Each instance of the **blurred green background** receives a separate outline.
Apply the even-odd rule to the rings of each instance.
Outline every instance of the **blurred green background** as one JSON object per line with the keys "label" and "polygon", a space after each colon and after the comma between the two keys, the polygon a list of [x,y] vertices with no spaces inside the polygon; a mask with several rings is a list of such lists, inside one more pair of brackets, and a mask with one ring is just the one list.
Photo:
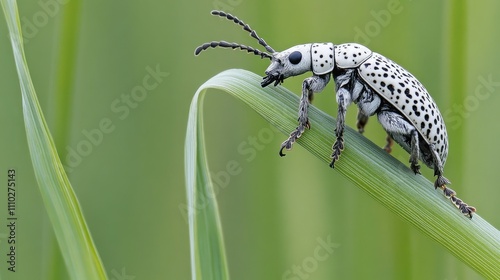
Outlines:
{"label": "blurred green background", "polygon": [[[186,202],[183,151],[188,109],[193,94],[204,81],[225,69],[242,68],[262,74],[269,62],[243,53],[226,50],[210,50],[197,58],[193,54],[195,47],[206,41],[223,40],[258,46],[256,42],[237,26],[209,15],[211,9],[221,9],[231,12],[251,25],[276,51],[307,42],[361,43],[395,61],[410,71],[425,85],[440,107],[448,126],[451,147],[445,172],[460,197],[477,208],[480,215],[498,228],[500,224],[498,200],[500,174],[495,167],[498,157],[498,131],[500,79],[500,34],[497,30],[499,1],[468,2],[463,26],[449,26],[449,1],[378,0],[374,1],[256,1],[234,0],[194,1],[81,1],[76,7],[73,46],[61,41],[61,30],[66,27],[63,18],[73,0],[18,1],[28,62],[38,96],[65,166],[110,279],[190,279],[188,231],[184,210]],[[278,156],[279,147],[286,135],[269,133],[269,125],[240,102],[214,91],[205,101],[205,125],[209,161],[215,184],[221,187],[218,197],[231,279],[357,279],[481,279],[478,275],[434,242],[379,205],[352,184],[307,153],[297,144],[285,159]],[[0,125],[3,129],[0,145],[0,180],[6,183],[7,169],[16,168],[18,176],[18,273],[8,272],[5,267],[5,227],[0,227],[0,276],[4,279],[65,279],[65,272],[34,176],[25,136],[21,107],[21,97],[6,26],[4,19],[0,21],[1,80]],[[465,96],[458,104],[447,90],[450,70],[447,66],[447,55],[456,42],[448,42],[448,32],[453,28],[464,28],[466,55],[456,58],[465,69]],[[54,95],[61,56],[67,50],[74,66],[64,70],[69,85],[65,103]],[[333,115],[337,115],[333,84],[315,98],[314,105]],[[385,135],[374,117],[367,128],[366,136],[383,147]],[[331,241],[336,247],[321,260],[314,257],[321,240]],[[284,86],[299,94],[304,75],[286,81]],[[235,161],[242,167],[239,175],[227,176],[227,164]],[[398,147],[392,155],[406,164],[409,156]],[[354,127],[356,110],[353,105],[348,112],[348,124]],[[98,132],[103,120],[111,122],[112,131]],[[58,112],[67,110],[66,124],[58,124]],[[5,222],[6,210],[0,210],[1,224]],[[423,167],[425,177],[432,179],[432,172]],[[3,189],[0,205],[6,205]]]}

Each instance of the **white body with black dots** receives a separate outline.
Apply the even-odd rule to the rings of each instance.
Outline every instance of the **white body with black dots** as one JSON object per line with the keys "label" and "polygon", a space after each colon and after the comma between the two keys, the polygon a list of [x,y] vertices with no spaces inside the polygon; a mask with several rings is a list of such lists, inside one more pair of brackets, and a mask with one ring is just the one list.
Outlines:
{"label": "white body with black dots", "polygon": [[330,165],[332,169],[344,148],[343,134],[345,125],[345,116],[347,108],[352,102],[358,105],[358,130],[362,133],[369,117],[375,114],[388,135],[385,150],[391,152],[392,139],[410,153],[410,167],[416,173],[420,173],[419,159],[433,169],[436,176],[435,188],[441,188],[444,193],[465,216],[471,218],[475,208],[466,204],[456,196],[454,191],[446,186],[449,182],[443,175],[443,169],[448,153],[448,138],[445,123],[434,101],[425,88],[412,74],[397,64],[383,56],[370,50],[364,46],[354,43],[335,45],[331,43],[314,43],[298,45],[280,52],[275,51],[246,24],[232,15],[219,11],[212,11],[213,15],[226,18],[241,26],[266,49],[269,53],[235,43],[216,41],[204,44],[196,49],[195,54],[212,47],[238,48],[270,59],[272,64],[267,68],[261,85],[264,87],[274,83],[275,87],[289,77],[295,76],[311,71],[314,75],[304,80],[299,107],[298,126],[281,145],[280,155],[284,156],[283,149],[291,150],[293,144],[310,125],[308,119],[308,107],[314,93],[321,92],[333,77],[336,88],[336,98],[338,105],[337,123],[335,131],[336,140],[333,145],[332,161]]}

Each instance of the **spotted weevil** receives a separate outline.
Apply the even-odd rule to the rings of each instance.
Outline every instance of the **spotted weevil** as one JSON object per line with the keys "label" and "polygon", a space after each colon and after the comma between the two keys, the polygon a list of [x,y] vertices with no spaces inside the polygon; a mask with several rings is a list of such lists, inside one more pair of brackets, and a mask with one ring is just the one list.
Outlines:
{"label": "spotted weevil", "polygon": [[284,156],[283,149],[290,150],[293,144],[310,126],[308,118],[308,107],[315,93],[321,92],[333,76],[335,85],[338,110],[335,133],[336,139],[333,145],[330,167],[338,160],[344,147],[344,138],[345,116],[348,105],[354,103],[358,105],[357,124],[358,131],[362,133],[369,117],[376,114],[379,121],[387,133],[387,143],[383,149],[390,153],[393,140],[410,154],[410,168],[416,174],[420,174],[419,160],[432,169],[437,177],[434,186],[443,190],[444,195],[466,216],[471,218],[476,209],[460,200],[454,191],[446,186],[451,182],[443,176],[443,169],[448,153],[448,140],[446,127],[443,118],[434,101],[425,88],[411,73],[387,58],[359,44],[351,43],[336,45],[332,43],[310,43],[295,46],[280,52],[274,51],[250,26],[231,14],[220,11],[211,11],[212,15],[222,17],[239,25],[261,44],[268,51],[266,52],[245,45],[223,41],[214,41],[206,43],[196,48],[195,55],[209,48],[223,47],[242,50],[271,60],[270,66],[266,69],[261,86],[265,87],[273,83],[275,87],[282,83],[286,78],[312,71],[313,75],[303,80],[298,117],[298,125],[281,145],[280,156]]}

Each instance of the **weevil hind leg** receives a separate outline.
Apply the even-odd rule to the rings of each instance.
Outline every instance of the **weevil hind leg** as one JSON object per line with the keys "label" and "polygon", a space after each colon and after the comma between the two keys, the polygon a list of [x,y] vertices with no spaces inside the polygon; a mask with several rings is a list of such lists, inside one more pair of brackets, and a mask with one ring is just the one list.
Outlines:
{"label": "weevil hind leg", "polygon": [[281,148],[279,152],[280,157],[286,156],[283,152],[284,149],[291,150],[293,144],[304,132],[306,128],[309,129],[310,127],[310,123],[308,117],[308,108],[310,103],[312,103],[314,93],[322,91],[328,83],[330,79],[330,75],[326,75],[316,76],[317,75],[307,78],[303,82],[302,89],[302,93],[299,106],[298,119],[298,126],[290,134],[289,138],[284,141],[281,145]]}
{"label": "weevil hind leg", "polygon": [[447,197],[451,196],[456,194],[449,192],[445,192],[446,186],[447,185],[452,183],[448,180],[448,179],[443,176],[443,166],[441,160],[435,147],[434,144],[429,144],[432,157],[434,168],[434,175],[438,177],[437,178],[434,184],[435,189],[439,188],[443,189],[444,192],[449,194]]}
{"label": "weevil hind leg", "polygon": [[393,140],[401,145],[404,149],[410,153],[410,163],[412,163],[412,169],[414,172],[418,165],[418,139],[418,132],[415,136],[416,128],[402,117],[399,113],[395,112],[391,107],[386,104],[383,104],[377,114],[377,118],[387,133],[385,150],[389,153],[392,151]]}
{"label": "weevil hind leg", "polygon": [[456,192],[450,188],[446,186],[452,183],[449,180],[443,176],[443,166],[438,154],[433,144],[431,144],[430,147],[432,155],[434,166],[434,174],[437,178],[434,184],[435,188],[439,188],[442,189],[444,196],[450,200],[460,211],[464,215],[472,220],[473,213],[476,212],[476,208],[467,204],[460,199],[456,196]]}
{"label": "weevil hind leg", "polygon": [[[388,142],[386,146],[391,146],[392,139],[396,140],[404,149],[410,153],[409,163],[410,161],[410,167],[415,174],[420,174],[420,165],[418,164],[420,155],[419,136],[418,132],[414,126],[406,120],[398,113],[393,110],[390,106],[383,105],[377,115],[379,121],[388,134],[387,139]],[[383,149],[387,151],[387,147]]]}
{"label": "weevil hind leg", "polygon": [[[365,115],[362,111],[362,110],[358,108],[357,119],[357,124],[356,122],[357,128],[359,133],[363,134],[365,130],[364,129],[369,119],[369,116]],[[392,151],[392,147],[394,142],[392,138],[389,134],[387,134],[386,139],[386,144],[383,148],[386,152],[390,154]]]}

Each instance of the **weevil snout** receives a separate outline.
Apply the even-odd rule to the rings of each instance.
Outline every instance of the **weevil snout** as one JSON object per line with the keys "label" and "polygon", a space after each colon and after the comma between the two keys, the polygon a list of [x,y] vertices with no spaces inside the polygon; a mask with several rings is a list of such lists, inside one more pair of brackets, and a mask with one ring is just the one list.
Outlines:
{"label": "weevil snout", "polygon": [[261,86],[264,87],[268,86],[269,85],[274,82],[274,86],[276,86],[283,82],[284,80],[284,75],[277,71],[273,72],[267,71],[265,73],[266,75],[267,76],[263,77],[263,81],[261,82]]}

